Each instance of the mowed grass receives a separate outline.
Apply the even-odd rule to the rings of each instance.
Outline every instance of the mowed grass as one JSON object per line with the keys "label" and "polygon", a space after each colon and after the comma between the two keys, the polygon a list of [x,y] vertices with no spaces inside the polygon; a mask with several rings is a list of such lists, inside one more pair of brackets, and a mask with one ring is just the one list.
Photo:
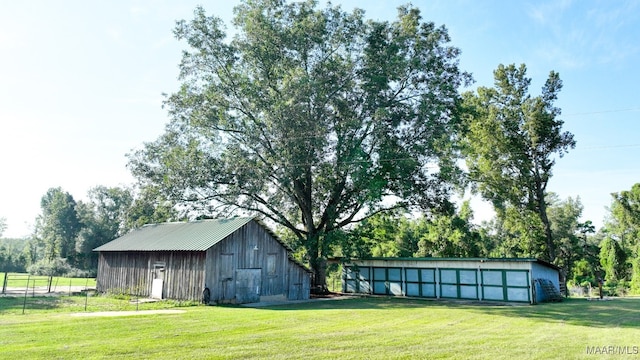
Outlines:
{"label": "mowed grass", "polygon": [[[23,273],[8,273],[0,272],[0,288],[4,283],[6,277],[8,277],[7,283],[7,287],[18,288],[25,288],[27,285],[27,281],[29,281],[29,288],[36,286],[48,286],[49,282],[48,276],[33,276]],[[62,288],[70,286],[85,286],[91,288],[95,288],[96,284],[96,278],[80,278],[58,277],[57,276],[52,278],[51,284],[52,288]]]}
{"label": "mowed grass", "polygon": [[[261,308],[250,308],[235,306],[202,306],[180,307],[185,313],[108,317],[77,317],[70,313],[82,310],[83,298],[68,297],[50,301],[49,305],[30,309],[22,316],[20,299],[0,298],[0,352],[3,358],[38,359],[114,358],[125,359],[443,359],[568,359],[603,358],[599,355],[588,354],[587,347],[613,346],[631,351],[640,345],[640,299],[627,298],[608,301],[588,301],[584,299],[570,299],[564,302],[531,306],[502,306],[471,303],[384,298],[360,298],[313,302]],[[96,307],[87,310],[104,309],[105,304],[118,302],[114,299],[88,298]],[[170,303],[157,303],[144,308],[176,306]]]}

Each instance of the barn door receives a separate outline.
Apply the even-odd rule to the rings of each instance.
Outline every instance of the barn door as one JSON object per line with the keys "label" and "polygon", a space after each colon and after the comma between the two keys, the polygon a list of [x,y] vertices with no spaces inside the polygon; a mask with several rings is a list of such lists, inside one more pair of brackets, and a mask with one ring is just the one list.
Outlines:
{"label": "barn door", "polygon": [[238,269],[236,272],[236,301],[239,303],[252,303],[260,301],[261,275],[261,269]]}
{"label": "barn door", "polygon": [[165,263],[161,262],[153,264],[153,278],[152,283],[151,298],[159,299],[163,299],[163,292],[165,272]]}

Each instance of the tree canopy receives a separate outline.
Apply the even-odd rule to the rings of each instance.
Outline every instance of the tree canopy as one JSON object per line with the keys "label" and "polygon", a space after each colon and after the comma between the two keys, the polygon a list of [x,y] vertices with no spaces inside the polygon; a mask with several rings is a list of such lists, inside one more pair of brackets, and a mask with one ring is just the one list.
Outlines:
{"label": "tree canopy", "polygon": [[521,231],[539,239],[541,243],[531,244],[538,250],[534,254],[552,262],[556,259],[557,251],[550,222],[547,216],[547,187],[557,155],[561,157],[570,149],[575,148],[575,141],[572,134],[562,130],[563,121],[558,118],[561,110],[553,105],[562,86],[558,73],[551,71],[542,89],[542,95],[533,97],[528,93],[531,79],[526,76],[526,65],[517,66],[513,65],[500,65],[494,72],[495,84],[493,88],[479,87],[476,93],[465,93],[466,133],[464,147],[470,178],[484,198],[492,202],[499,216],[513,220],[521,227]]}
{"label": "tree canopy", "polygon": [[422,20],[419,9],[408,6],[400,7],[395,22],[365,20],[364,12],[357,9],[349,13],[330,5],[321,10],[315,1],[288,3],[276,0],[247,0],[235,8],[235,37],[227,40],[225,26],[219,18],[207,16],[203,8],[196,8],[193,20],[177,22],[174,34],[188,44],[180,65],[181,88],[165,100],[171,119],[162,137],[130,155],[130,169],[141,182],[161,189],[168,198],[179,201],[199,213],[227,216],[236,212],[257,214],[292,231],[306,250],[306,256],[315,272],[316,285],[324,286],[324,262],[329,246],[330,233],[374,214],[396,208],[414,206],[426,211],[448,206],[449,180],[456,172],[451,143],[457,132],[456,112],[459,88],[470,82],[470,76],[458,69],[459,50],[449,45],[450,40],[446,29]]}

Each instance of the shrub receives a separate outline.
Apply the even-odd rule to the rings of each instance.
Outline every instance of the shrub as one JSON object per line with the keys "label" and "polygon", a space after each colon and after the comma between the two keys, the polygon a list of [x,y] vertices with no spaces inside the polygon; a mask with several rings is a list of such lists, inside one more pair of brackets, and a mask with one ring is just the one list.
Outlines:
{"label": "shrub", "polygon": [[72,268],[68,263],[66,259],[56,258],[52,260],[41,260],[29,266],[27,270],[29,274],[33,275],[48,276],[63,276],[71,272]]}

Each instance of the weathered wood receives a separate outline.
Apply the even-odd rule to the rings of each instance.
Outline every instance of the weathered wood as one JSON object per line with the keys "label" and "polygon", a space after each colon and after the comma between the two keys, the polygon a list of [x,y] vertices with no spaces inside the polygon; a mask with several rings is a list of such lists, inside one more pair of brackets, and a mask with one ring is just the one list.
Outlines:
{"label": "weathered wood", "polygon": [[140,296],[150,296],[154,277],[160,276],[164,279],[163,298],[199,301],[203,299],[203,291],[209,288],[210,302],[243,302],[236,295],[237,272],[252,269],[260,276],[255,282],[259,288],[259,297],[280,297],[284,299],[305,299],[309,298],[310,273],[290,258],[289,250],[262,225],[255,221],[250,221],[227,237],[205,251],[104,251],[100,251],[97,282],[97,291],[128,294]]}
{"label": "weathered wood", "polygon": [[154,264],[165,263],[165,272],[163,297],[181,300],[200,300],[204,284],[204,264],[205,252],[185,252],[100,252],[97,282],[98,291],[104,292],[128,294],[140,296],[150,296]]}

